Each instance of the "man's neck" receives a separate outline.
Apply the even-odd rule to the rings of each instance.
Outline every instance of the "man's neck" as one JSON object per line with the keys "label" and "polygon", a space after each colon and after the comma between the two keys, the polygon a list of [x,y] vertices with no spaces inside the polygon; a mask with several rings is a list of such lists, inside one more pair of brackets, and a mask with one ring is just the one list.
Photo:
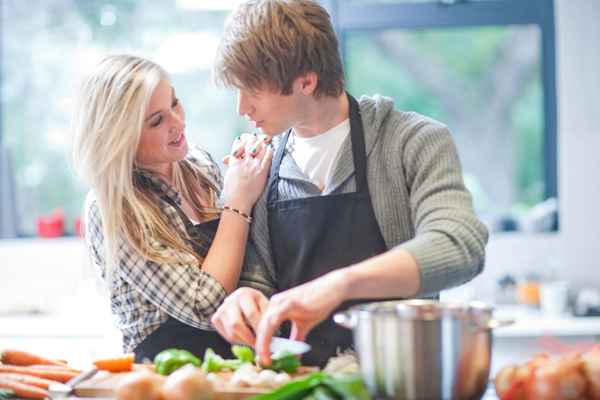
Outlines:
{"label": "man's neck", "polygon": [[301,123],[293,127],[295,135],[304,138],[308,138],[316,136],[326,132],[341,123],[349,117],[349,104],[346,92],[338,97],[327,97],[327,96],[312,100],[308,102],[305,108],[305,115]]}

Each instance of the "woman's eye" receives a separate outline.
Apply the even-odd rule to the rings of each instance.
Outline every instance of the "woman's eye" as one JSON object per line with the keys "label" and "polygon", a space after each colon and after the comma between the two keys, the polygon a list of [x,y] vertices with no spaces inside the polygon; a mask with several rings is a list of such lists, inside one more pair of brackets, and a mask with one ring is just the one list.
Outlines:
{"label": "woman's eye", "polygon": [[178,98],[174,98],[172,104],[172,108],[174,108],[178,106],[179,104],[179,100]]}
{"label": "woman's eye", "polygon": [[152,121],[151,123],[151,127],[157,127],[162,121],[162,116],[159,116],[159,117]]}

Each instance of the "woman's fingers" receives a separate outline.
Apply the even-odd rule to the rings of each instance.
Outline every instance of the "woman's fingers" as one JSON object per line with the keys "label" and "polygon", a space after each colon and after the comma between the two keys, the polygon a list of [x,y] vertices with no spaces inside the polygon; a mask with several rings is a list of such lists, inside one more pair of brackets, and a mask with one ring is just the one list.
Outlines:
{"label": "woman's fingers", "polygon": [[248,155],[255,158],[265,146],[271,143],[272,138],[264,134],[256,134],[244,133],[237,137],[236,137],[232,145],[230,155],[236,158],[241,159]]}

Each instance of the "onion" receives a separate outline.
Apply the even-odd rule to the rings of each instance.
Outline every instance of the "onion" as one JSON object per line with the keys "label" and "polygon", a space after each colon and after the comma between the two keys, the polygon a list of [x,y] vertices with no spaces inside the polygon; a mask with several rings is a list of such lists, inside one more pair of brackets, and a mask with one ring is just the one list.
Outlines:
{"label": "onion", "polygon": [[189,364],[171,373],[163,386],[163,400],[210,400],[214,399],[214,393],[212,383],[207,379],[205,375],[200,369]]}
{"label": "onion", "polygon": [[119,400],[161,400],[162,396],[162,386],[164,381],[164,377],[152,372],[145,370],[141,370],[135,372],[129,373],[121,380],[116,389],[116,398]]}

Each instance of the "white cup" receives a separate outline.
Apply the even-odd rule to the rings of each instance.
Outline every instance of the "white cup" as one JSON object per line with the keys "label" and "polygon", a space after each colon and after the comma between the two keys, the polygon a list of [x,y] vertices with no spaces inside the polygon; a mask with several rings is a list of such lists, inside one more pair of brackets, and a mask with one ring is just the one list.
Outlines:
{"label": "white cup", "polygon": [[556,281],[552,282],[548,282],[540,284],[540,305],[543,313],[556,316],[565,314],[568,302],[568,284],[564,281]]}

